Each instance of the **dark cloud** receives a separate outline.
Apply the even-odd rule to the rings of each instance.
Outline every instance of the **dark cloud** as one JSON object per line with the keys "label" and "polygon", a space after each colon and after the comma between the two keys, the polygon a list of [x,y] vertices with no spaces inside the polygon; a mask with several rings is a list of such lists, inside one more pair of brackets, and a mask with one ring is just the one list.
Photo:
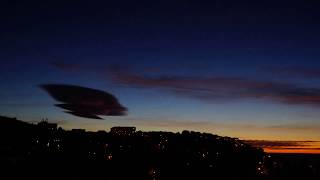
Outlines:
{"label": "dark cloud", "polygon": [[121,72],[113,72],[111,76],[112,80],[116,83],[133,87],[142,88],[150,88],[168,91],[180,95],[194,98],[207,101],[230,100],[245,98],[251,98],[268,100],[288,104],[299,104],[320,105],[320,89],[316,88],[309,88],[287,83],[283,83],[268,81],[260,81],[241,78],[215,77],[199,77],[191,76],[187,77],[167,76],[147,76],[137,73],[119,71]]}
{"label": "dark cloud", "polygon": [[320,150],[320,148],[308,148],[294,147],[274,147],[271,149],[276,150],[312,150],[316,151]]}
{"label": "dark cloud", "polygon": [[94,119],[103,119],[98,115],[113,116],[121,116],[126,114],[127,109],[120,104],[116,97],[109,93],[102,91],[94,89],[83,87],[71,85],[53,84],[47,85],[41,85],[42,88],[50,94],[53,98],[61,103],[55,105],[68,111],[64,112],[77,116]]}
{"label": "dark cloud", "polygon": [[[282,103],[296,105],[320,105],[320,88],[304,87],[304,86],[282,82],[264,81],[242,78],[233,78],[222,76],[209,76],[205,77],[189,76],[162,76],[152,73],[150,74],[150,68],[147,70],[143,69],[141,70],[130,67],[128,65],[116,64],[109,64],[103,69],[96,69],[95,72],[112,80],[114,83],[137,88],[144,88],[160,90],[173,93],[177,95],[201,100],[211,102],[217,102],[235,100],[243,98],[262,99]],[[303,68],[299,69],[291,69],[283,70],[283,72],[296,72],[296,74],[303,74],[306,76],[316,76],[319,72],[317,70],[311,71]],[[70,65],[62,63],[58,67],[64,70],[71,70],[75,67],[81,67],[75,64]],[[270,72],[274,72],[275,68],[269,68]],[[152,70],[152,72],[157,72],[156,70]]]}
{"label": "dark cloud", "polygon": [[307,147],[305,148],[312,146],[313,143],[317,143],[317,141],[276,141],[258,140],[247,140],[249,141],[244,141],[256,147],[267,148],[274,148],[272,149],[279,148],[286,148]]}
{"label": "dark cloud", "polygon": [[76,111],[63,111],[70,114],[71,114],[75,116],[86,118],[95,119],[104,119],[96,115],[92,114],[88,114]]}
{"label": "dark cloud", "polygon": [[274,75],[291,78],[310,78],[315,79],[320,78],[320,70],[319,68],[301,67],[285,67],[281,68],[277,67],[267,67],[265,68],[261,68],[264,70],[270,72]]}
{"label": "dark cloud", "polygon": [[73,63],[69,63],[54,61],[56,62],[51,62],[50,65],[58,69],[66,71],[71,71],[80,70],[81,68],[81,66],[77,64]]}
{"label": "dark cloud", "polygon": [[320,149],[320,145],[319,147],[320,142],[318,141],[280,141],[260,140],[246,140],[248,141],[243,141],[245,142],[252,145],[252,146],[262,148],[268,152],[287,152],[285,153],[292,152],[301,151],[305,153],[307,152],[311,153],[315,153],[319,151]]}

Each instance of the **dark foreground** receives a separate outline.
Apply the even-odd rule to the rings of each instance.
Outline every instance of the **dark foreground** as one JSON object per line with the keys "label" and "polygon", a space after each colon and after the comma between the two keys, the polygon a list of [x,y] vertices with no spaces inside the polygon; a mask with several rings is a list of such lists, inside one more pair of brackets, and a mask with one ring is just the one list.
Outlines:
{"label": "dark foreground", "polygon": [[181,133],[159,132],[136,132],[134,128],[116,128],[109,132],[102,131],[96,132],[88,132],[81,130],[66,131],[53,124],[42,122],[36,125],[26,123],[10,118],[0,117],[0,153],[1,179],[108,179],[112,180],[121,179],[137,179],[141,180],[156,179],[221,179],[225,180],[272,179],[319,179],[319,156],[298,156],[274,155],[270,157],[261,150],[253,147],[237,139],[204,133],[185,131]]}
{"label": "dark foreground", "polygon": [[315,180],[319,180],[320,178],[320,155],[318,154],[270,154],[271,158],[268,159],[268,161],[265,161],[265,166],[268,171],[268,179],[277,179],[281,180],[292,179]]}

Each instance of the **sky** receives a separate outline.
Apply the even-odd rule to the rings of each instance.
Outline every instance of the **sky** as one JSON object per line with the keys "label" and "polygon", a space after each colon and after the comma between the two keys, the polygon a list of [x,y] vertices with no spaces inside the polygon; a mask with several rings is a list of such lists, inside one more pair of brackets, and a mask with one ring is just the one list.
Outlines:
{"label": "sky", "polygon": [[[108,130],[114,126],[136,126],[138,130],[151,131],[169,131],[178,132],[186,129],[251,140],[271,151],[300,152],[320,152],[320,110],[320,46],[319,2],[313,1],[280,0],[256,1],[221,0],[205,1],[178,0],[170,1],[93,1],[19,1],[5,0],[0,3],[0,20],[1,24],[0,45],[0,114],[33,122],[46,118],[66,129],[79,128],[90,130]],[[97,89],[110,93],[128,110],[125,116],[102,116],[103,120],[88,119],[63,112],[61,108],[54,106],[58,102],[38,86],[45,84],[64,84]]]}

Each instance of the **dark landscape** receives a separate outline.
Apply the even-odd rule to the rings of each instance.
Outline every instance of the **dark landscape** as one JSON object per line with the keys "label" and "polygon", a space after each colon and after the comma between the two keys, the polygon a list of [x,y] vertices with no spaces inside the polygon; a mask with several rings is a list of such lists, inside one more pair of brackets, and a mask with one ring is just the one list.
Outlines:
{"label": "dark landscape", "polygon": [[26,123],[15,118],[0,117],[0,131],[1,141],[0,148],[1,154],[0,159],[3,172],[2,176],[12,179],[21,178],[56,178],[67,177],[73,179],[161,179],[259,179],[263,180],[284,179],[318,179],[320,175],[319,155],[273,154],[265,154],[262,149],[253,147],[236,138],[224,137],[216,135],[185,130],[181,133],[163,132],[148,132],[136,131],[135,127],[113,127],[110,132],[103,131],[87,132],[83,129],[64,130],[56,125],[45,121],[34,124]]}

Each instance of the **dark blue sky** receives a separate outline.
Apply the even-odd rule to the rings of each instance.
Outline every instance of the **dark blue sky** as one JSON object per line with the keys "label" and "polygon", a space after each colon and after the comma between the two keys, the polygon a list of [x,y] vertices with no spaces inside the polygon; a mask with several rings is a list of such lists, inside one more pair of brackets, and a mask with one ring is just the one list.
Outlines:
{"label": "dark blue sky", "polygon": [[[115,1],[15,1],[1,1],[0,65],[0,111],[2,115],[15,116],[32,121],[47,117],[67,128],[107,129],[114,125],[134,125],[141,129],[166,130],[178,131],[184,129],[192,129],[251,139],[279,139],[320,140],[319,106],[320,102],[320,49],[320,22],[319,1],[238,1],[234,0],[200,1]],[[71,116],[54,107],[54,100],[41,90],[37,85],[50,83],[79,85],[104,90],[113,94],[130,110],[128,116],[120,117],[106,117],[106,121],[97,121]]]}

